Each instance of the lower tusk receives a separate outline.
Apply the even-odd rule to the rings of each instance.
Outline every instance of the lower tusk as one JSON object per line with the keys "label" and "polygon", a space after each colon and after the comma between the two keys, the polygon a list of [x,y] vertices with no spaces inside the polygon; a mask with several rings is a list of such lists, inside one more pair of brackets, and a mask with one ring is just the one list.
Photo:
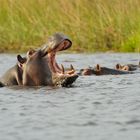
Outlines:
{"label": "lower tusk", "polygon": [[75,71],[75,70],[72,64],[70,65],[70,69]]}
{"label": "lower tusk", "polygon": [[62,74],[66,73],[65,72],[64,67],[61,63]]}

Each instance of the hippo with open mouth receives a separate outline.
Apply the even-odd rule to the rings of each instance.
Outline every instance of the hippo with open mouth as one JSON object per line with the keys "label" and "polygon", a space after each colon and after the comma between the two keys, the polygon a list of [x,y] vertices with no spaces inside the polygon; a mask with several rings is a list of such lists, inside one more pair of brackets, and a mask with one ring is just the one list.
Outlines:
{"label": "hippo with open mouth", "polygon": [[[40,49],[36,50],[31,50],[27,52],[27,56],[25,58],[20,55],[17,56],[18,64],[6,72],[6,73],[1,79],[1,85],[15,85],[34,86],[47,86],[45,85],[54,86],[61,86],[66,87],[71,85],[78,77],[78,76],[75,72],[74,68],[70,69],[72,70],[65,71],[63,65],[60,67],[56,61],[55,57],[57,52],[65,50],[71,47],[72,43],[69,39],[69,38],[62,34],[57,33],[50,37],[50,38],[47,45],[46,45]],[[19,77],[20,75],[20,82],[18,82]]]}

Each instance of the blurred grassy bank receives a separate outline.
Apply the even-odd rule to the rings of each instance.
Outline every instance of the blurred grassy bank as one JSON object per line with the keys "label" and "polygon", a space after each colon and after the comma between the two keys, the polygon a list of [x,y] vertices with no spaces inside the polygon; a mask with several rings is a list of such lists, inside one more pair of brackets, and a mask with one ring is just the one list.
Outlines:
{"label": "blurred grassy bank", "polygon": [[56,32],[62,32],[69,36],[73,42],[73,46],[70,51],[83,52],[110,51],[135,52],[139,52],[140,46],[140,0],[0,0],[0,52],[9,52],[26,51],[30,48],[37,47],[41,45],[46,42],[49,36]]}

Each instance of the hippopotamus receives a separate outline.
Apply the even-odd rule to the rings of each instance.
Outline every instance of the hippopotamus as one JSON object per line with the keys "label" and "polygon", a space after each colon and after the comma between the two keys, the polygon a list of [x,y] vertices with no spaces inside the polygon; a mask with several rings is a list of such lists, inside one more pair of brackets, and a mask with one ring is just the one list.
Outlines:
{"label": "hippopotamus", "polygon": [[132,64],[120,65],[122,64],[116,64],[116,66],[115,66],[117,70],[131,71],[134,71],[138,69],[136,68],[140,68],[140,63],[139,61],[138,65]]}
{"label": "hippopotamus", "polygon": [[33,86],[47,86],[45,85],[54,86],[58,86],[56,85],[63,86],[70,86],[78,77],[74,69],[73,69],[66,71],[65,72],[64,67],[62,64],[61,68],[56,61],[55,57],[57,52],[65,50],[71,47],[72,43],[68,37],[62,34],[57,33],[52,36],[49,39],[47,44],[41,48],[37,50],[29,50],[27,53],[26,57],[22,57],[21,55],[17,55],[17,59],[18,63],[13,67],[7,71],[1,79],[1,85],[5,86],[8,85],[14,85]]}
{"label": "hippopotamus", "polygon": [[[23,58],[22,59],[20,63],[18,63],[5,72],[5,73],[0,79],[0,85],[1,87],[4,86],[20,85],[22,85],[22,77],[23,73],[22,64],[25,63],[26,59],[25,57]],[[18,60],[20,56],[17,56],[17,58]]]}
{"label": "hippopotamus", "polygon": [[131,74],[132,72],[125,71],[113,69],[105,67],[101,67],[98,63],[96,66],[97,67],[90,67],[85,69],[81,69],[79,73],[77,74],[82,75],[116,75],[127,74]]}

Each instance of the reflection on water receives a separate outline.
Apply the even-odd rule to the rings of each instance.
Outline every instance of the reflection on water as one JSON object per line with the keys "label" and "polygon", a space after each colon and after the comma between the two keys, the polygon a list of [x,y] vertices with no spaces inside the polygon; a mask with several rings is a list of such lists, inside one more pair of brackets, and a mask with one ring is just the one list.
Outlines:
{"label": "reflection on water", "polygon": [[[138,72],[135,74],[131,75],[119,75],[115,76],[111,75],[103,76],[82,76],[78,78],[73,87],[69,88],[38,87],[34,88],[8,87],[0,88],[0,140],[36,140],[41,139],[54,140],[58,139],[63,140],[67,139],[72,140],[86,140],[84,139],[93,140],[116,140],[120,139],[125,140],[140,140],[140,85],[140,73]],[[137,64],[140,58],[139,54],[95,54],[91,55],[75,54],[62,54],[57,57],[59,63],[63,63],[67,68],[71,63],[78,69],[89,66],[93,66],[98,63],[103,66],[114,67],[116,63],[130,63]],[[1,75],[11,66],[16,62],[16,55],[12,55],[0,54],[0,61],[1,65],[0,70]]]}

